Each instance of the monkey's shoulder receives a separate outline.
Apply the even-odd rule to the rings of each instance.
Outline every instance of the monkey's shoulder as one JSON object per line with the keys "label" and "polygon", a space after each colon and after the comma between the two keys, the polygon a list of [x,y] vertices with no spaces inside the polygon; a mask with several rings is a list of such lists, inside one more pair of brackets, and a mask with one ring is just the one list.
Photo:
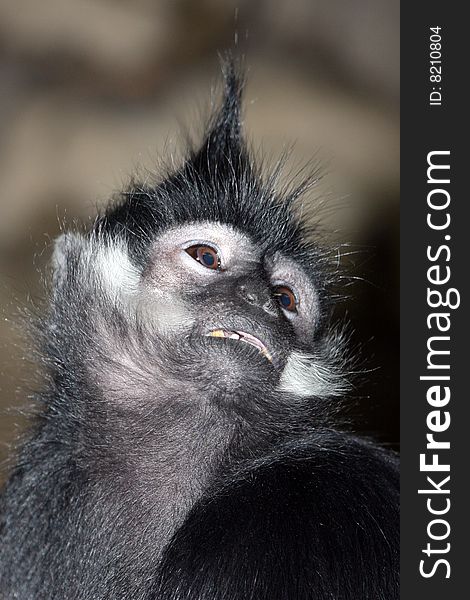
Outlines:
{"label": "monkey's shoulder", "polygon": [[399,546],[399,477],[397,456],[363,440],[335,432],[325,432],[304,442],[287,445],[274,456],[255,462],[219,493],[199,503],[176,534],[165,552],[159,575],[157,598],[238,599],[251,597],[261,600],[290,599],[294,600],[333,598],[337,600],[391,600],[398,597]]}

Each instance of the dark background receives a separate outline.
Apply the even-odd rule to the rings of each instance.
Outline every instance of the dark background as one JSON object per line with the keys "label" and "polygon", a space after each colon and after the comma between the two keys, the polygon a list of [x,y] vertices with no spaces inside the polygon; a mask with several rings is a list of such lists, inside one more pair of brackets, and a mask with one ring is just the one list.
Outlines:
{"label": "dark background", "polygon": [[354,254],[343,258],[358,281],[348,290],[352,297],[339,307],[353,322],[369,376],[357,387],[352,404],[359,428],[397,447],[398,439],[398,337],[399,37],[399,0],[307,0],[285,1],[153,0],[0,0],[0,462],[8,456],[10,443],[23,421],[17,409],[24,406],[37,378],[19,323],[18,307],[33,305],[41,294],[40,274],[50,255],[50,241],[58,234],[60,222],[94,215],[96,205],[102,204],[139,165],[155,171],[158,157],[180,147],[178,137],[179,119],[200,132],[200,116],[206,114],[218,74],[217,51],[232,46],[237,36],[239,50],[245,54],[248,76],[245,98],[245,129],[254,146],[274,158],[293,141],[292,169],[316,156],[328,161],[330,174],[311,195],[323,199],[321,222],[333,240],[350,243]]}

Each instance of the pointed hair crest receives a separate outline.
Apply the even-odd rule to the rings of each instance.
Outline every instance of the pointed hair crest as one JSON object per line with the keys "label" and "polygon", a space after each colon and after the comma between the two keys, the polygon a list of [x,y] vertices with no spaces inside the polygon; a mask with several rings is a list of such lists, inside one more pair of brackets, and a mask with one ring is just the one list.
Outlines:
{"label": "pointed hair crest", "polygon": [[271,176],[263,176],[248,150],[242,135],[241,104],[243,81],[239,66],[229,57],[222,61],[224,88],[222,101],[210,122],[201,146],[197,151],[191,150],[181,168],[156,185],[134,185],[121,196],[121,201],[110,208],[98,225],[104,232],[117,229],[127,238],[130,250],[138,260],[145,261],[146,245],[162,231],[188,223],[201,222],[217,222],[235,227],[251,237],[261,248],[272,252],[281,251],[301,259],[319,258],[322,253],[318,248],[306,240],[305,223],[294,206],[298,198],[315,178],[302,177],[302,182],[298,185],[276,189],[283,162],[279,162]]}

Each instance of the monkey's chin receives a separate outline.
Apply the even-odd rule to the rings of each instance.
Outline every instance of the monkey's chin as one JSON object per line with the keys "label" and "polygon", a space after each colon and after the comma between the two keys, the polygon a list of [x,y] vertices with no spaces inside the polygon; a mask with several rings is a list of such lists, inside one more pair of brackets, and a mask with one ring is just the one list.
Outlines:
{"label": "monkey's chin", "polygon": [[279,384],[281,372],[276,365],[261,354],[259,348],[254,345],[242,342],[238,339],[227,337],[208,336],[204,334],[199,334],[179,339],[169,352],[172,359],[170,368],[175,379],[180,381],[184,387],[188,386],[202,396],[207,395],[221,397],[231,396],[234,400],[241,395],[245,396],[249,389],[255,393],[265,392],[268,388],[274,390]]}

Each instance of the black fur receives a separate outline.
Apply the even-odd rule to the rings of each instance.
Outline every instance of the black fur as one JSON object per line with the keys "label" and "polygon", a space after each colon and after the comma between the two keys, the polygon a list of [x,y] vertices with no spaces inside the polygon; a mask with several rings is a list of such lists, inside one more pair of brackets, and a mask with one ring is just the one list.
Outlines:
{"label": "black fur", "polygon": [[[240,136],[240,81],[231,64],[225,65],[225,99],[199,152],[192,152],[180,170],[152,188],[135,184],[82,236],[65,235],[57,244],[50,308],[40,327],[46,386],[36,399],[41,409],[0,500],[0,595],[7,600],[276,600],[392,600],[398,597],[398,464],[394,455],[365,440],[337,430],[335,415],[343,372],[347,370],[342,336],[329,327],[329,290],[335,276],[324,251],[313,242],[293,203],[309,183],[293,187],[281,195],[275,190],[276,176],[260,177]],[[317,323],[298,340],[291,325],[266,296],[269,316],[235,297],[239,280],[229,276],[207,289],[190,292],[191,303],[208,309],[203,324],[215,327],[210,315],[218,310],[228,324],[242,322],[263,333],[276,352],[272,364],[244,343],[203,337],[198,329],[175,338],[162,331],[148,318],[146,298],[135,304],[101,269],[97,258],[118,242],[141,280],[151,281],[153,241],[172,227],[201,221],[227,224],[244,233],[267,258],[281,252],[302,267],[319,295]],[[311,361],[330,388],[308,397],[279,389],[279,377],[292,350],[309,351]],[[260,299],[266,292],[265,275],[259,266],[247,279]]]}
{"label": "black fur", "polygon": [[261,600],[364,599],[389,600],[398,597],[397,581],[398,561],[398,481],[396,460],[390,455],[360,440],[334,431],[321,429],[301,442],[284,446],[281,454],[250,464],[221,491],[202,499],[193,509],[165,552],[154,590],[154,597],[164,600],[246,598]]}

